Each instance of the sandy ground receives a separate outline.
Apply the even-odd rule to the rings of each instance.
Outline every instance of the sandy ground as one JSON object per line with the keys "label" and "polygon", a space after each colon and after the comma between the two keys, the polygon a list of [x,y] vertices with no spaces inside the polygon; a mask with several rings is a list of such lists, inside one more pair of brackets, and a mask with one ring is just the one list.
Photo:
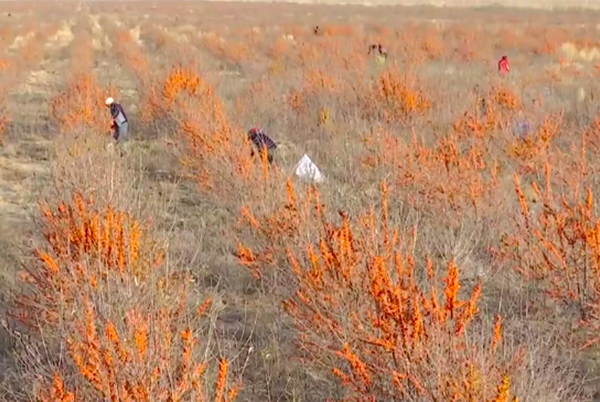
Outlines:
{"label": "sandy ground", "polygon": [[[540,9],[571,8],[581,8],[600,9],[600,0],[342,0],[298,0],[288,1],[240,0],[234,0],[242,2],[259,2],[310,4],[323,4],[334,5],[357,4],[368,6],[380,6],[391,5],[414,6],[455,7],[476,7],[495,6],[512,7]],[[208,0],[207,1],[221,2],[225,0]]]}

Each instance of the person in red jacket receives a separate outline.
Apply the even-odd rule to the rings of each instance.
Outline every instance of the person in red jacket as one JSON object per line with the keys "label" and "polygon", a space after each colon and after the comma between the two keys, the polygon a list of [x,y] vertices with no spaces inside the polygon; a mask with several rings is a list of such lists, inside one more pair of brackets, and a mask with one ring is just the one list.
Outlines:
{"label": "person in red jacket", "polygon": [[510,67],[508,59],[506,55],[504,55],[500,60],[498,63],[498,69],[499,73],[504,75],[509,73],[510,69]]}

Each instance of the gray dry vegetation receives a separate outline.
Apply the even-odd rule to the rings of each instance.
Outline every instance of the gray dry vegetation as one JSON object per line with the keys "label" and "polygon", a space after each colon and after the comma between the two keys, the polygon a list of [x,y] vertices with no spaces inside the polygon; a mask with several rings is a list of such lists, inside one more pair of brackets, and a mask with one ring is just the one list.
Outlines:
{"label": "gray dry vegetation", "polygon": [[[494,7],[482,11],[432,8],[325,7],[314,3],[334,4],[338,1],[305,1],[312,5],[214,3],[200,2],[94,2],[37,4],[2,2],[0,28],[9,32],[0,46],[0,58],[16,63],[23,39],[40,25],[55,30],[43,38],[42,59],[23,64],[17,73],[0,72],[0,112],[10,117],[0,147],[0,313],[3,325],[0,329],[0,400],[33,400],[40,384],[49,384],[54,372],[63,372],[67,383],[81,386],[77,401],[103,400],[81,377],[70,361],[63,336],[72,335],[65,326],[53,333],[31,334],[7,314],[22,286],[16,273],[35,264],[33,249],[46,246],[40,232],[38,200],[69,200],[77,191],[94,195],[97,205],[110,205],[151,223],[157,242],[168,245],[165,267],[169,275],[189,275],[185,302],[197,308],[208,296],[214,301],[204,322],[188,321],[202,338],[200,355],[212,364],[206,379],[211,393],[215,380],[214,364],[220,356],[231,359],[231,376],[243,379],[239,401],[322,401],[349,396],[339,380],[332,375],[327,358],[307,366],[289,318],[281,308],[281,300],[294,292],[289,266],[278,267],[271,282],[254,280],[247,269],[239,265],[235,255],[239,203],[248,196],[231,187],[218,199],[200,190],[196,179],[182,169],[181,138],[173,124],[143,125],[140,121],[143,87],[113,49],[117,29],[126,30],[147,57],[153,72],[164,72],[177,61],[198,58],[197,72],[214,86],[234,125],[244,128],[252,124],[264,124],[281,145],[280,162],[286,173],[306,151],[330,178],[322,190],[323,201],[334,211],[345,210],[353,216],[380,202],[379,183],[390,172],[363,170],[359,161],[367,154],[366,141],[377,133],[354,109],[353,100],[317,95],[309,103],[310,116],[297,116],[282,103],[282,96],[299,87],[304,73],[297,65],[281,73],[269,57],[294,28],[310,42],[313,25],[349,25],[362,42],[387,35],[392,53],[401,54],[405,46],[394,33],[412,24],[432,24],[432,33],[447,26],[475,40],[479,32],[496,32],[514,46],[491,45],[475,50],[486,56],[471,62],[459,62],[443,49],[461,45],[440,36],[441,52],[449,58],[422,64],[416,72],[426,91],[438,99],[431,114],[410,127],[399,128],[377,123],[408,142],[417,129],[427,144],[438,140],[473,102],[477,84],[490,89],[497,56],[509,50],[514,70],[508,82],[521,96],[532,119],[564,111],[565,131],[575,136],[591,125],[598,112],[597,47],[597,13],[520,11]],[[506,359],[526,348],[528,357],[513,374],[513,390],[522,402],[591,402],[600,376],[598,349],[579,351],[580,333],[571,330],[578,315],[576,306],[550,303],[489,252],[490,246],[500,244],[500,231],[509,228],[519,210],[512,181],[513,165],[501,173],[501,192],[488,216],[465,216],[458,227],[444,228],[445,215],[432,216],[409,205],[410,193],[402,189],[391,198],[391,224],[408,234],[414,224],[419,226],[418,258],[430,255],[442,266],[453,256],[464,270],[464,289],[472,289],[477,279],[485,279],[478,324],[470,334],[471,345],[485,349],[495,313],[504,315]],[[125,156],[107,150],[110,139],[90,130],[62,134],[50,113],[50,100],[66,87],[79,55],[73,50],[80,30],[91,32],[94,58],[90,71],[102,86],[116,86],[133,123],[134,140]],[[164,303],[130,284],[97,297],[104,315],[123,322],[126,308]],[[574,38],[566,34],[553,55],[532,53],[539,41],[521,34],[530,25],[572,27]],[[235,63],[216,43],[244,42],[250,31],[264,35],[260,58]],[[546,1],[514,1],[499,4],[532,8],[573,7],[600,8],[600,0]],[[329,54],[315,59],[320,69],[335,75],[335,53],[364,47],[350,38]],[[389,383],[375,386],[373,401],[448,401],[412,392],[406,399],[385,397]],[[325,129],[313,122],[320,103],[330,106],[335,124]],[[578,72],[558,79],[551,87],[536,78],[560,75],[557,58],[563,59]],[[427,3],[452,7],[498,6],[499,2],[448,0]],[[275,210],[277,201],[266,197],[250,201],[263,211]],[[450,369],[440,360],[428,365],[428,379]],[[424,5],[415,1],[350,1],[346,3]],[[367,75],[379,73],[363,55],[355,64],[364,67]],[[64,317],[85,316],[82,305],[75,303]],[[547,100],[541,112],[532,105],[542,95]],[[565,144],[561,158],[578,154]],[[592,38],[592,49],[582,48],[583,38]],[[282,194],[286,181],[273,185]],[[535,202],[536,195],[529,188],[526,197]],[[397,60],[401,69],[411,60]],[[526,181],[544,181],[532,174]],[[165,27],[163,37],[155,27]],[[152,394],[147,401],[162,400]],[[85,28],[75,27],[83,19]]]}

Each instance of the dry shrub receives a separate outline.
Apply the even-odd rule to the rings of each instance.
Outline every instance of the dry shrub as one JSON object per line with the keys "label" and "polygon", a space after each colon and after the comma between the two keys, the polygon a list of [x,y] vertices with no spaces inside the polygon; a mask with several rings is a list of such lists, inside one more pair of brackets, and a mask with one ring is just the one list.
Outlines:
{"label": "dry shrub", "polygon": [[525,42],[523,48],[536,54],[543,55],[556,54],[557,50],[561,47],[563,43],[567,41],[570,36],[570,34],[565,27],[555,26],[549,26],[545,27],[539,26],[526,27],[522,39]]}
{"label": "dry shrub", "polygon": [[474,138],[484,140],[484,144],[488,144],[492,141],[503,142],[505,141],[506,130],[509,130],[513,121],[517,117],[523,112],[523,104],[520,96],[515,89],[502,83],[498,85],[492,85],[487,92],[483,92],[478,88],[476,88],[474,101],[472,106],[462,114],[462,116],[454,121],[453,126],[453,130],[461,140],[468,140]]}
{"label": "dry shrub", "polygon": [[[106,384],[96,382],[96,373],[86,366],[85,369],[97,388],[106,399],[129,401],[165,401],[208,400],[202,380],[207,365],[191,365],[189,361],[189,353],[194,342],[189,330],[181,334],[181,352],[182,368],[178,374],[178,383],[173,383],[156,375],[158,367],[172,363],[172,358],[161,360],[153,371],[149,372],[145,366],[140,366],[140,370],[136,374],[142,377],[138,382],[127,380],[126,385],[120,388],[115,385],[121,378],[113,378]],[[69,391],[60,375],[55,374],[52,380],[52,386],[48,384],[49,390],[40,392],[38,399],[43,402],[70,402],[75,400],[75,395],[78,395],[78,400],[87,400],[76,391]],[[228,364],[226,360],[222,360],[219,366],[218,378],[214,396],[211,400],[218,402],[230,402],[235,400],[238,391],[235,387],[227,389],[226,383],[228,371]],[[119,359],[132,359],[125,353],[126,348],[120,340],[113,327],[109,324],[105,337],[104,344],[116,344],[119,351]],[[112,359],[117,360],[109,351],[103,350],[104,361],[113,363]],[[154,351],[158,350],[160,354],[171,354],[171,350],[165,350],[164,340]],[[97,351],[93,349],[89,352],[96,360],[101,360]],[[138,343],[135,354],[139,356],[142,350]],[[103,344],[96,336],[91,338],[98,344]],[[164,335],[164,339],[168,339],[172,335],[168,333]],[[135,341],[141,342],[139,333]],[[152,341],[149,345],[154,346]],[[123,372],[118,370],[117,374]]]}
{"label": "dry shrub", "polygon": [[[298,126],[325,126],[325,124],[334,120],[332,111],[334,106],[336,111],[347,112],[359,108],[359,90],[355,93],[348,91],[349,84],[345,82],[337,74],[333,74],[325,68],[316,68],[312,67],[302,71],[302,78],[298,86],[289,90],[285,98],[287,106],[292,112],[297,121]],[[261,95],[248,91],[240,101],[241,102],[248,97],[257,97]],[[358,88],[361,81],[357,78],[352,85]],[[248,113],[253,114],[251,108]]]}
{"label": "dry shrub", "polygon": [[396,123],[407,124],[411,122],[413,117],[422,115],[431,108],[431,104],[429,100],[418,87],[416,78],[402,74],[399,69],[395,68],[384,71],[374,84],[372,91],[367,98],[365,105],[368,115],[372,118],[390,123]]}
{"label": "dry shrub", "polygon": [[[285,299],[286,310],[296,325],[299,350],[279,348],[284,357],[261,363],[271,371],[253,368],[254,391],[273,401],[281,396],[271,391],[295,381],[286,377],[295,357],[303,355],[307,374],[332,374],[347,400],[454,400],[507,401],[514,393],[533,401],[580,400],[570,387],[571,352],[580,344],[571,341],[565,321],[584,317],[591,343],[597,330],[596,213],[594,179],[600,123],[593,123],[593,101],[572,106],[566,98],[566,83],[584,87],[587,64],[581,72],[561,68],[540,74],[552,57],[529,60],[531,54],[554,55],[567,38],[579,48],[597,46],[563,27],[519,26],[501,16],[487,27],[465,28],[464,21],[390,24],[321,25],[321,36],[288,26],[274,34],[217,26],[219,34],[194,33],[190,41],[210,55],[199,75],[197,66],[176,65],[159,72],[127,31],[111,24],[113,49],[122,63],[138,78],[141,119],[175,134],[182,163],[211,205],[210,215],[242,216],[237,226],[206,225],[207,235],[219,248],[198,259],[227,261],[220,244],[238,240],[238,258],[264,285],[262,295],[235,294],[234,298],[261,312]],[[78,77],[55,102],[54,118],[63,125],[74,117],[87,141],[63,144],[54,161],[53,191],[69,202],[49,210],[53,222],[48,232],[58,233],[63,245],[56,250],[46,242],[42,261],[28,266],[31,301],[21,307],[39,322],[60,323],[66,352],[51,348],[52,366],[30,357],[27,369],[42,376],[39,395],[48,399],[187,399],[214,396],[198,387],[210,362],[205,317],[194,313],[211,295],[190,295],[187,272],[167,258],[161,266],[141,261],[158,254],[157,229],[141,218],[151,216],[161,222],[167,211],[146,206],[159,190],[142,191],[138,171],[129,170],[140,154],[120,159],[104,150],[109,141],[93,132],[104,129],[99,85]],[[295,191],[289,179],[286,192],[281,172],[251,158],[242,126],[258,122],[295,151],[307,152],[324,169],[329,181],[319,190]],[[494,75],[496,57],[508,48],[515,67],[507,78],[495,81],[468,106],[464,92]],[[523,183],[539,176],[546,162],[553,168],[553,191],[517,184],[518,200],[508,198],[504,186],[516,170]],[[148,43],[172,59],[186,59],[167,31],[145,25]],[[89,78],[89,37],[85,27],[78,28],[71,55],[85,54],[82,73]],[[381,208],[368,209],[374,177],[388,180]],[[382,43],[391,52],[385,68],[366,55],[369,43]],[[310,380],[300,386],[311,400],[339,389],[330,381],[315,391]],[[579,158],[578,138],[568,134],[584,127],[590,155]],[[281,332],[269,347],[288,344],[287,320],[272,321]],[[540,125],[523,135],[511,132],[517,118]],[[502,255],[488,252],[508,225],[508,235]],[[513,273],[492,274],[507,265],[528,280],[512,284]],[[519,347],[528,346],[528,367],[522,370]],[[132,258],[130,248],[138,230],[141,250]],[[111,252],[105,252],[103,222],[111,236]],[[541,111],[528,107],[530,97],[544,100]],[[207,82],[212,75],[227,75],[220,87]],[[215,400],[224,400],[228,387],[217,385]],[[11,72],[24,71],[16,57],[9,60]],[[547,294],[561,309],[545,309]],[[227,269],[226,291],[237,282]],[[492,315],[500,309],[502,315],[492,330]],[[473,276],[484,281],[483,286],[468,282]],[[338,220],[333,213],[339,208],[347,212]],[[557,333],[538,340],[543,330]],[[401,231],[389,229],[404,220]],[[539,95],[549,86],[554,95]]]}
{"label": "dry shrub", "polygon": [[199,95],[202,90],[212,91],[212,88],[202,86],[200,78],[192,67],[185,67],[181,65],[174,65],[165,75],[162,82],[157,82],[147,91],[147,95],[141,115],[142,120],[146,122],[161,120],[174,120],[173,113],[179,113],[180,102],[177,103],[181,97],[192,98]]}
{"label": "dry shrub", "polygon": [[141,27],[144,34],[148,37],[148,41],[154,45],[158,50],[166,50],[171,51],[177,49],[177,44],[171,36],[164,27],[158,26],[152,23],[147,23]]}
{"label": "dry shrub", "polygon": [[37,65],[42,60],[43,54],[43,45],[45,42],[48,35],[52,30],[47,28],[43,31],[39,31],[29,40],[25,44],[19,51],[19,58],[18,58],[21,68],[28,66],[30,70],[32,65]]}
{"label": "dry shrub", "polygon": [[165,120],[174,120],[173,113],[179,113],[178,107],[181,105],[177,102],[181,97],[192,98],[201,94],[199,92],[205,89],[212,91],[212,88],[208,88],[201,86],[201,81],[199,77],[192,67],[185,67],[181,65],[175,65],[163,76],[165,77],[158,81],[147,91],[148,96],[144,100],[144,106],[141,113],[142,120],[146,122]]}
{"label": "dry shrub", "polygon": [[9,60],[5,59],[0,59],[0,71],[4,71],[8,70],[11,66],[11,64]]}
{"label": "dry shrub", "polygon": [[453,123],[453,131],[461,138],[477,138],[482,139],[492,137],[496,134],[498,129],[502,129],[508,125],[507,118],[501,114],[497,106],[494,102],[485,101],[488,98],[478,97],[475,102],[475,106],[470,110],[465,111],[463,115]]}
{"label": "dry shrub", "polygon": [[139,89],[142,91],[149,85],[150,77],[149,63],[147,58],[138,44],[134,42],[129,31],[112,26],[111,27],[110,21],[107,21],[110,31],[114,50],[119,60],[123,62],[127,68],[133,72],[138,80]]}
{"label": "dry shrub", "polygon": [[445,49],[439,33],[429,28],[421,37],[421,35],[417,36],[421,39],[420,47],[425,54],[427,60],[439,60],[444,54]]}
{"label": "dry shrub", "polygon": [[510,146],[508,152],[519,164],[523,172],[535,172],[539,171],[539,167],[544,165],[544,162],[549,160],[553,150],[553,144],[560,133],[561,127],[563,123],[563,113],[555,115],[546,116],[539,127],[532,134],[515,139]]}
{"label": "dry shrub", "polygon": [[104,103],[105,98],[109,94],[114,96],[116,91],[111,88],[103,89],[92,74],[87,73],[81,73],[69,78],[66,89],[51,100],[51,116],[63,132],[73,132],[87,128],[94,130],[98,133],[109,133],[111,121],[107,115],[106,107]]}
{"label": "dry shrub", "polygon": [[454,59],[459,62],[473,62],[482,54],[477,50],[482,48],[482,39],[478,34],[476,30],[468,29],[463,25],[455,24],[450,30],[457,43],[454,54]]}
{"label": "dry shrub", "polygon": [[328,24],[321,27],[320,31],[323,35],[328,36],[353,36],[355,32],[353,26],[349,25]]}
{"label": "dry shrub", "polygon": [[247,62],[251,58],[252,54],[244,43],[232,40],[226,40],[221,37],[214,35],[204,35],[201,39],[201,45],[209,54],[216,58],[231,64],[232,66],[239,67],[243,62]]}
{"label": "dry shrub", "polygon": [[285,37],[280,37],[267,49],[267,53],[270,59],[273,60],[273,63],[281,63],[285,57],[287,55],[291,52],[294,45],[294,43]]}
{"label": "dry shrub", "polygon": [[568,187],[566,192],[553,188],[551,181],[551,166],[546,162],[545,182],[542,188],[534,182],[532,187],[541,206],[536,206],[526,195],[520,177],[515,174],[514,181],[516,194],[520,204],[520,215],[516,221],[516,231],[503,237],[502,254],[519,275],[532,287],[580,317],[581,323],[590,330],[586,346],[593,344],[599,340],[596,333],[600,325],[598,321],[600,304],[600,296],[598,292],[600,276],[600,253],[598,248],[600,224],[592,188],[583,188],[572,193]]}
{"label": "dry shrub", "polygon": [[70,59],[72,71],[76,74],[86,74],[92,70],[94,62],[94,52],[92,34],[89,28],[89,19],[84,17],[78,21],[74,29],[74,39],[71,48],[71,57]]}
{"label": "dry shrub", "polygon": [[279,175],[277,170],[270,171],[265,155],[260,161],[251,156],[250,145],[244,133],[230,123],[223,103],[210,84],[190,67],[174,66],[164,81],[159,106],[159,110],[175,122],[180,136],[183,154],[182,162],[196,177],[202,191],[220,202],[222,206],[236,210],[241,206],[241,198],[267,198],[270,179]]}
{"label": "dry shrub", "polygon": [[156,257],[156,261],[139,261],[140,251],[145,258],[153,254],[139,249],[140,245],[148,245],[147,241],[141,237],[142,233],[139,223],[123,212],[115,212],[110,206],[103,211],[96,208],[92,199],[85,200],[81,194],[75,194],[71,203],[60,202],[55,212],[45,202],[40,206],[43,217],[40,227],[40,231],[50,248],[49,250],[36,249],[35,253],[38,261],[22,273],[21,279],[35,288],[37,292],[18,301],[19,310],[23,313],[18,315],[26,323],[37,328],[58,323],[60,310],[72,308],[74,302],[80,302],[75,297],[82,287],[91,286],[94,292],[106,292],[105,287],[112,285],[104,282],[110,278],[109,274],[119,274],[124,279],[135,279],[140,275],[147,275],[154,265],[160,265],[161,253]]}
{"label": "dry shrub", "polygon": [[2,95],[0,95],[0,146],[3,142],[3,139],[5,130],[8,124],[8,117],[6,109],[5,111],[4,99]]}
{"label": "dry shrub", "polygon": [[56,26],[52,25],[45,25],[31,31],[36,33],[27,36],[23,45],[19,47],[14,55],[8,59],[0,61],[3,66],[0,69],[3,72],[2,77],[2,90],[6,93],[12,90],[15,86],[19,84],[20,80],[26,77],[26,74],[36,67],[42,60],[44,55],[43,46],[48,36],[55,30]]}
{"label": "dry shrub", "polygon": [[514,90],[506,86],[496,86],[492,87],[490,97],[493,102],[502,109],[506,111],[514,111],[518,110],[522,108],[522,102],[518,94],[516,94]]}
{"label": "dry shrub", "polygon": [[[212,363],[211,335],[207,335],[209,321],[214,320],[216,311],[212,306],[213,295],[193,290],[191,273],[186,269],[173,264],[168,256],[168,245],[149,221],[141,221],[139,217],[162,213],[156,209],[145,212],[136,206],[135,174],[127,160],[104,150],[101,138],[94,136],[77,139],[67,135],[57,148],[61,157],[53,171],[55,176],[61,176],[48,199],[41,202],[41,218],[36,227],[44,239],[36,243],[35,260],[28,262],[20,276],[22,283],[14,299],[13,315],[29,328],[29,341],[21,353],[20,382],[32,385],[15,393],[42,400],[113,400],[198,400],[232,401],[239,390],[239,384],[230,385],[229,360],[223,358],[217,368]],[[83,183],[84,194],[76,188]],[[58,194],[67,197],[61,202]],[[151,197],[143,197],[151,204]]]}
{"label": "dry shrub", "polygon": [[238,240],[238,246],[237,254],[239,262],[249,270],[255,278],[264,281],[265,287],[275,292],[287,292],[291,273],[280,269],[286,258],[286,248],[292,245],[301,243],[303,239],[311,238],[313,232],[318,231],[320,217],[324,213],[320,198],[319,192],[311,186],[307,187],[306,193],[299,196],[295,193],[291,178],[286,181],[286,200],[281,204],[274,200],[276,207],[272,209],[270,205],[266,208],[254,203],[244,205],[241,209],[238,231],[241,238],[252,242],[252,246],[247,246],[242,240]]}
{"label": "dry shrub", "polygon": [[[43,198],[51,200],[71,198],[74,193],[92,194],[96,204],[101,206],[110,205],[116,210],[123,211],[141,221],[153,223],[160,228],[160,234],[167,243],[171,232],[164,231],[165,219],[172,218],[174,199],[176,189],[169,187],[157,188],[148,176],[145,170],[147,163],[145,149],[132,142],[126,151],[113,148],[114,140],[106,136],[100,136],[89,129],[74,136],[70,133],[59,134],[53,144],[53,158],[50,168],[51,184],[42,190]],[[158,237],[158,233],[154,232],[154,237]]]}
{"label": "dry shrub", "polygon": [[162,98],[167,108],[172,108],[177,100],[178,96],[182,96],[197,97],[204,95],[211,97],[213,96],[213,88],[203,82],[193,67],[174,66],[166,77],[163,87]]}
{"label": "dry shrub", "polygon": [[[148,237],[147,228],[122,211],[113,211],[111,207],[100,208],[76,193],[70,202],[62,202],[53,210],[47,205],[41,205],[44,218],[40,227],[48,245],[35,251],[39,262],[28,267],[21,277],[25,285],[23,294],[17,300],[18,316],[44,336],[45,343],[51,339],[48,334],[55,334],[66,342],[70,361],[69,368],[55,374],[53,393],[60,393],[58,385],[66,376],[70,388],[83,400],[109,399],[130,400],[193,400],[206,397],[202,378],[207,366],[206,355],[202,359],[190,327],[191,321],[201,318],[210,304],[209,298],[194,311],[188,308],[188,275],[174,275],[164,262],[164,251]],[[226,390],[227,362],[223,361],[220,368],[216,401]],[[226,401],[235,397],[236,389],[230,388]],[[37,391],[40,396],[47,393],[42,389]]]}
{"label": "dry shrub", "polygon": [[[508,88],[492,86],[486,94],[477,93],[472,106],[465,111],[460,119],[455,120],[450,133],[438,133],[432,138],[412,130],[412,137],[396,133],[391,129],[379,128],[363,136],[365,150],[360,159],[361,164],[374,173],[385,171],[389,179],[391,192],[416,211],[432,218],[443,227],[458,228],[468,221],[485,217],[491,218],[502,195],[503,170],[508,163],[534,167],[538,160],[527,157],[522,158],[515,155],[498,153],[497,148],[510,149],[532,141],[537,145],[530,148],[543,152],[536,139],[539,135],[545,138],[560,125],[560,118],[548,117],[534,132],[518,137],[506,137],[514,119],[521,111],[521,104],[518,96]],[[402,114],[402,121],[407,122],[419,115],[414,112]],[[507,157],[514,158],[507,163]]]}
{"label": "dry shrub", "polygon": [[[401,397],[406,400],[483,400],[506,401],[511,396],[509,374],[519,363],[520,355],[508,359],[496,353],[501,337],[501,319],[497,320],[493,333],[483,339],[469,329],[476,314],[482,286],[476,285],[467,299],[460,296],[459,269],[453,261],[448,264],[444,289],[439,288],[439,280],[430,261],[419,271],[414,258],[415,233],[412,239],[389,227],[386,184],[382,188],[382,207],[378,214],[373,208],[351,221],[347,214],[341,213],[341,224],[336,224],[325,215],[315,195],[309,203],[314,208],[291,216],[308,218],[305,213],[313,214],[320,223],[311,228],[316,236],[313,241],[306,233],[302,222],[289,222],[288,232],[297,231],[305,237],[275,236],[276,223],[285,231],[284,222],[245,216],[253,226],[256,236],[266,241],[273,260],[282,262],[297,285],[293,296],[285,302],[285,310],[294,319],[299,333],[299,347],[307,354],[306,365],[311,368],[328,370],[340,379],[345,388],[347,400],[375,400]],[[259,272],[266,267],[249,248],[240,247],[240,262]],[[292,211],[296,201],[290,198],[286,210]],[[297,196],[290,187],[290,197]]]}
{"label": "dry shrub", "polygon": [[483,213],[493,202],[495,192],[498,188],[498,165],[482,142],[472,139],[461,139],[453,133],[443,137],[433,146],[426,146],[424,142],[415,135],[411,141],[405,141],[386,130],[366,137],[367,153],[363,159],[363,164],[372,170],[385,169],[391,177],[390,181],[392,194],[400,194],[403,200],[413,207],[429,216],[436,216],[437,223],[445,227],[459,227],[469,211]]}
{"label": "dry shrub", "polygon": [[4,50],[8,45],[14,38],[15,34],[13,30],[8,27],[4,26],[4,27],[0,28],[0,48]]}

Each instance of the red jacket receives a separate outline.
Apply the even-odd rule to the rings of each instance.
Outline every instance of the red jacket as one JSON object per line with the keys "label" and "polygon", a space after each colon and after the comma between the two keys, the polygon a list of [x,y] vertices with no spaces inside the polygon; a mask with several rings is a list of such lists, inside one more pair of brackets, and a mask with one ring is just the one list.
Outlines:
{"label": "red jacket", "polygon": [[502,74],[508,74],[510,70],[510,67],[509,62],[507,58],[507,56],[503,56],[498,63],[498,71]]}

